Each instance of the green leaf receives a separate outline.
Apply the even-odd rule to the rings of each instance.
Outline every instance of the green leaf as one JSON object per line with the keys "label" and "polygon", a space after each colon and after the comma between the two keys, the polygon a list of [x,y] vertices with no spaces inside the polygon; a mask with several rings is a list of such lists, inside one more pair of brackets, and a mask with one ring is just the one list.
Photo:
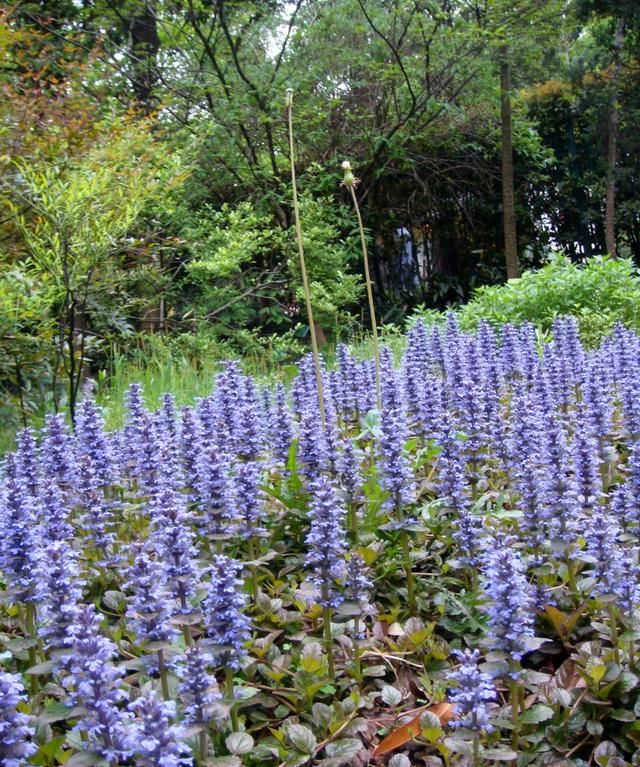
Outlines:
{"label": "green leaf", "polygon": [[628,722],[632,722],[636,720],[636,715],[631,711],[627,709],[615,709],[608,714],[613,719],[619,721]]}
{"label": "green leaf", "polygon": [[596,748],[593,753],[594,758],[599,767],[606,767],[611,757],[618,755],[618,751],[615,745],[612,741],[602,741]]}
{"label": "green leaf", "polygon": [[65,720],[71,717],[72,709],[68,706],[58,701],[54,701],[46,706],[43,712],[38,716],[38,720],[43,723],[52,723]]}
{"label": "green leaf", "polygon": [[332,707],[320,702],[313,703],[312,710],[313,720],[323,727],[327,728],[331,722],[333,717],[333,711]]}
{"label": "green leaf", "polygon": [[101,757],[98,753],[85,751],[74,754],[65,762],[66,767],[91,767],[96,764],[101,760]]}
{"label": "green leaf", "polygon": [[237,756],[222,756],[220,757],[216,757],[207,761],[207,767],[242,767],[242,760]]}
{"label": "green leaf", "polygon": [[451,737],[446,739],[445,737],[444,744],[448,749],[454,753],[473,758],[473,744],[469,741]]}
{"label": "green leaf", "polygon": [[47,675],[51,673],[55,664],[54,660],[49,660],[31,667],[25,672],[30,675]]}
{"label": "green leaf", "polygon": [[394,707],[399,706],[403,700],[403,695],[398,689],[390,685],[385,685],[382,689],[380,696],[385,704]]}
{"label": "green leaf", "polygon": [[249,753],[252,749],[254,745],[254,739],[249,733],[243,732],[235,732],[226,737],[225,743],[227,750],[233,755],[239,755]]}
{"label": "green leaf", "polygon": [[494,748],[482,749],[481,752],[482,757],[487,760],[498,761],[510,761],[518,759],[518,754],[513,750],[506,747],[501,747],[499,748]]}
{"label": "green leaf", "polygon": [[328,744],[325,750],[327,755],[333,759],[340,759],[342,763],[350,763],[364,747],[358,738],[343,738]]}
{"label": "green leaf", "polygon": [[551,707],[541,704],[536,704],[522,714],[519,721],[524,724],[535,724],[552,719],[554,715],[554,711]]}
{"label": "green leaf", "polygon": [[387,671],[387,667],[383,665],[375,665],[365,668],[363,671],[363,676],[374,677],[382,677],[386,675]]}
{"label": "green leaf", "polygon": [[287,730],[287,735],[292,745],[305,754],[313,754],[317,744],[316,738],[312,731],[306,726],[298,724],[290,724]]}
{"label": "green leaf", "polygon": [[409,759],[406,755],[402,754],[396,754],[390,759],[388,767],[411,767],[411,763]]}

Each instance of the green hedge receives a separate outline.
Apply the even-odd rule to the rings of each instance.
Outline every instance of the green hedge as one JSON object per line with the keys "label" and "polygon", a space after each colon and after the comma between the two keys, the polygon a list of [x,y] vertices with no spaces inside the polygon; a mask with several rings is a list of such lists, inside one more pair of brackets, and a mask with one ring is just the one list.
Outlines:
{"label": "green hedge", "polygon": [[583,341],[590,345],[596,344],[611,331],[617,321],[640,331],[640,273],[631,260],[625,259],[614,260],[601,257],[592,258],[584,265],[575,265],[565,256],[555,255],[547,265],[536,271],[525,272],[522,277],[498,286],[485,286],[476,290],[471,301],[459,310],[458,315],[461,327],[473,330],[482,319],[496,326],[508,322],[518,323],[526,321],[532,322],[543,330],[549,330],[555,317],[572,315],[578,318]]}

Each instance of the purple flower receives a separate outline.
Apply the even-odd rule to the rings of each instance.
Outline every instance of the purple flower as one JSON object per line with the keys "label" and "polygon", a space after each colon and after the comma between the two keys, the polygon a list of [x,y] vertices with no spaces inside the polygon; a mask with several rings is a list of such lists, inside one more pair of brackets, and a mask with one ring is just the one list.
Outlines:
{"label": "purple flower", "polygon": [[159,412],[160,412],[164,426],[164,429],[170,440],[171,447],[175,449],[178,437],[178,412],[176,406],[175,399],[173,395],[169,393],[164,393],[162,399],[162,404]]}
{"label": "purple flower", "polygon": [[35,728],[31,723],[31,717],[17,710],[20,704],[26,702],[27,698],[20,677],[0,670],[0,763],[4,767],[22,767],[28,764],[27,760],[38,750],[37,745],[31,741],[35,734]]}
{"label": "purple flower", "polygon": [[165,488],[154,500],[151,506],[152,529],[148,540],[156,553],[163,570],[164,587],[168,596],[179,604],[177,611],[173,605],[170,609],[171,614],[189,614],[193,612],[188,602],[195,592],[200,582],[201,573],[197,563],[198,550],[195,544],[195,535],[191,527],[193,515],[185,508],[182,497],[170,488]]}
{"label": "purple flower", "polygon": [[78,450],[78,454],[81,460],[85,457],[89,457],[100,486],[110,485],[114,479],[113,457],[111,444],[104,430],[104,420],[101,413],[93,399],[87,398],[80,403],[77,410],[75,431]]}
{"label": "purple flower", "polygon": [[364,480],[362,475],[354,441],[348,436],[341,440],[341,450],[338,455],[337,464],[338,481],[345,494],[346,502],[350,505],[356,503],[361,497]]}
{"label": "purple flower", "polygon": [[124,572],[127,579],[124,589],[132,593],[127,612],[128,624],[140,642],[170,642],[177,634],[169,621],[173,611],[170,597],[166,588],[165,571],[162,564],[150,556],[143,543],[136,543],[131,546],[133,557],[133,564]]}
{"label": "purple flower", "polygon": [[[373,582],[368,578],[366,564],[360,555],[356,552],[352,552],[346,561],[344,572],[344,596],[346,601],[354,603],[361,612],[353,617],[365,618],[375,613],[375,608],[371,601],[371,594],[373,590]],[[365,636],[363,624],[360,624],[360,630],[353,636],[360,641]]]}
{"label": "purple flower", "polygon": [[307,553],[305,559],[305,566],[311,573],[310,578],[320,591],[319,604],[325,607],[337,607],[343,599],[336,586],[336,581],[342,577],[344,572],[344,556],[346,549],[344,522],[346,513],[333,486],[326,478],[318,478],[311,487],[312,495],[309,514],[311,525],[306,540]]}
{"label": "purple flower", "polygon": [[603,491],[599,457],[598,444],[593,432],[586,407],[580,402],[576,413],[572,452],[574,475],[575,479],[578,503],[582,512],[586,515],[602,500]]}
{"label": "purple flower", "polygon": [[580,554],[580,558],[591,564],[590,574],[595,580],[592,594],[599,596],[615,594],[620,575],[621,547],[619,542],[620,528],[618,523],[604,507],[598,506],[592,509],[586,521],[585,537],[587,542],[586,552]]}
{"label": "purple flower", "polygon": [[293,441],[293,427],[291,415],[287,401],[286,391],[283,385],[279,384],[276,390],[276,397],[275,406],[272,410],[269,438],[276,461],[286,466],[288,462],[291,445]]}
{"label": "purple flower", "polygon": [[40,532],[35,511],[34,500],[28,491],[24,482],[14,476],[9,476],[0,490],[0,569],[6,581],[8,594],[13,602],[19,601],[28,602],[34,601],[34,597],[37,579],[35,573],[37,561],[37,550],[40,543]]}
{"label": "purple flower", "polygon": [[74,534],[74,530],[69,521],[69,509],[65,503],[61,490],[56,484],[51,484],[42,495],[40,499],[39,498],[44,536],[47,541],[53,541],[68,540],[72,538]]}
{"label": "purple flower", "polygon": [[479,650],[463,652],[457,651],[452,652],[461,662],[459,668],[447,674],[446,681],[454,685],[449,691],[449,701],[454,704],[456,710],[457,718],[449,723],[451,727],[464,727],[476,732],[485,731],[490,732],[493,728],[490,722],[490,703],[496,700],[497,694],[492,678],[489,674],[480,671],[478,667]]}
{"label": "purple flower", "polygon": [[19,432],[17,439],[18,445],[14,455],[17,473],[25,483],[30,494],[34,496],[38,495],[40,485],[42,481],[42,472],[39,451],[35,436],[33,429],[25,428]]}
{"label": "purple flower", "polygon": [[69,628],[65,644],[69,648],[62,661],[66,674],[61,682],[68,693],[69,704],[72,708],[79,707],[81,717],[74,730],[86,733],[86,750],[95,751],[108,762],[127,759],[131,753],[128,737],[131,715],[121,710],[119,706],[125,698],[121,685],[122,670],[116,667],[112,661],[115,654],[115,644],[100,634],[100,618],[92,604],[79,607],[75,622]]}
{"label": "purple flower", "polygon": [[356,420],[359,413],[358,378],[356,371],[356,364],[346,345],[340,343],[337,349],[338,359],[337,384],[336,388],[339,399],[339,404],[343,415],[347,418],[352,418]]}
{"label": "purple flower", "polygon": [[236,501],[229,476],[229,466],[228,461],[222,451],[214,448],[210,448],[200,454],[195,464],[196,472],[195,479],[191,482],[194,486],[197,506],[201,513],[201,517],[198,521],[202,533],[214,539],[228,538],[234,529],[237,515]]}
{"label": "purple flower", "polygon": [[305,407],[300,416],[300,423],[298,435],[298,459],[301,471],[309,482],[320,476],[328,467],[328,451],[325,431],[322,424],[317,406],[314,402],[311,406]]}
{"label": "purple flower", "polygon": [[189,483],[193,485],[196,477],[198,476],[198,462],[202,454],[203,446],[203,437],[201,425],[192,407],[183,407],[181,411],[180,448],[184,473]]}
{"label": "purple flower", "polygon": [[70,626],[74,624],[77,617],[78,603],[81,599],[84,583],[80,576],[77,553],[65,539],[52,541],[38,552],[37,578],[38,584],[38,598],[41,603],[39,611],[41,623],[39,634],[43,639],[46,647],[58,649],[63,647]]}
{"label": "purple flower", "polygon": [[488,638],[492,647],[506,652],[515,660],[519,660],[530,648],[528,640],[533,637],[534,616],[533,612],[535,604],[532,590],[524,574],[524,565],[515,547],[516,539],[501,532],[497,532],[486,540],[482,566],[482,583],[483,589],[489,600],[487,609],[489,628]]}
{"label": "purple flower", "polygon": [[240,565],[233,560],[223,555],[216,555],[212,559],[210,590],[203,606],[204,623],[206,635],[212,644],[211,654],[218,665],[239,669],[246,652],[244,645],[250,639],[250,621],[244,612],[247,602],[246,596],[240,589],[242,582],[237,576]]}
{"label": "purple flower", "polygon": [[72,486],[75,475],[76,458],[73,441],[69,430],[61,414],[46,416],[44,435],[42,440],[41,455],[45,478],[58,483],[63,490]]}
{"label": "purple flower", "polygon": [[134,755],[137,767],[186,767],[193,764],[187,745],[179,741],[183,734],[180,727],[169,723],[175,715],[175,703],[171,701],[161,701],[154,691],[147,691],[139,698],[130,704],[129,708],[136,716],[132,732],[128,739],[129,748]]}
{"label": "purple flower", "polygon": [[262,475],[262,466],[256,461],[251,460],[237,465],[235,472],[235,481],[237,506],[240,517],[240,534],[245,538],[262,535],[266,532],[262,523],[263,501],[260,486]]}
{"label": "purple flower", "polygon": [[178,687],[178,694],[183,705],[184,722],[188,724],[204,724],[217,718],[215,706],[222,697],[215,677],[207,671],[213,663],[213,658],[208,654],[202,652],[198,646],[191,646],[185,652],[184,661],[174,667],[181,682]]}
{"label": "purple flower", "polygon": [[214,392],[212,396],[215,425],[214,443],[231,451],[234,446],[236,421],[239,399],[243,385],[243,377],[237,362],[233,361],[225,364],[223,370],[216,376]]}
{"label": "purple flower", "polygon": [[388,495],[386,506],[394,511],[398,522],[402,518],[404,507],[415,501],[416,491],[414,474],[409,457],[405,449],[405,445],[408,438],[408,431],[406,421],[406,413],[399,403],[393,405],[393,398],[388,398],[386,403],[383,397],[383,408],[381,416],[381,433],[379,444],[380,483],[383,489],[387,491]]}
{"label": "purple flower", "polygon": [[234,413],[233,428],[233,448],[236,455],[246,459],[256,459],[263,447],[262,420],[258,398],[254,383],[250,377],[242,376],[240,380],[241,387],[237,394],[237,405]]}
{"label": "purple flower", "polygon": [[437,439],[441,449],[437,464],[437,487],[439,496],[443,499],[446,506],[453,511],[454,538],[461,552],[460,561],[468,565],[475,565],[477,561],[477,545],[481,524],[480,519],[471,512],[471,495],[465,468],[462,445],[455,433],[450,419],[444,418]]}
{"label": "purple flower", "polygon": [[90,546],[102,553],[108,561],[111,548],[116,540],[114,529],[115,524],[113,513],[115,502],[107,499],[104,495],[90,457],[86,455],[81,457],[77,487],[78,498],[83,508],[83,513],[81,517],[81,530]]}

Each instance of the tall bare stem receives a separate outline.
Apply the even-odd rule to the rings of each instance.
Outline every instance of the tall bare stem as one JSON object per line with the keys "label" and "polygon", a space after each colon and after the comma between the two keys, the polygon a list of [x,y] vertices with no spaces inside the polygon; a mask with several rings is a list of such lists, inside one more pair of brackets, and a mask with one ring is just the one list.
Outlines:
{"label": "tall bare stem", "polygon": [[343,185],[350,190],[357,218],[360,236],[364,267],[367,294],[371,324],[375,366],[377,406],[381,410],[381,385],[380,366],[379,347],[377,323],[369,265],[368,253],[363,223],[355,190],[358,182],[353,173],[349,162],[345,161],[341,164],[344,171]]}
{"label": "tall bare stem", "polygon": [[309,323],[312,346],[317,387],[318,403],[323,424],[325,423],[326,419],[319,351],[313,313],[304,253],[304,249],[295,171],[295,164],[292,109],[293,105],[293,89],[286,89],[286,102],[288,118],[290,161],[293,201],[295,224],[301,271],[306,308]]}

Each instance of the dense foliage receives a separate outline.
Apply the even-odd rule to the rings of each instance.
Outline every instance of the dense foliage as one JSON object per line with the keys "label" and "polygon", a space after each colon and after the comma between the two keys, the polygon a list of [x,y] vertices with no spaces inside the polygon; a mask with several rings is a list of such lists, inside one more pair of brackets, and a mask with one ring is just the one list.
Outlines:
{"label": "dense foliage", "polygon": [[583,341],[592,346],[601,341],[604,336],[610,334],[617,323],[640,331],[640,280],[637,269],[631,260],[589,259],[583,267],[574,266],[566,257],[555,256],[548,264],[538,270],[525,272],[520,280],[514,280],[500,286],[485,286],[476,290],[472,299],[459,310],[458,317],[463,328],[476,328],[480,322],[487,321],[496,327],[508,322],[515,323],[530,322],[543,331],[550,331],[556,317],[571,315],[576,316]]}
{"label": "dense foliage", "polygon": [[555,319],[553,342],[539,348],[531,325],[480,326],[476,335],[462,333],[452,316],[444,328],[413,327],[399,368],[383,350],[382,409],[377,411],[373,363],[340,349],[338,366],[322,375],[327,419],[321,420],[312,363],[303,359],[292,387],[260,385],[231,363],[218,375],[212,395],[179,409],[169,393],[156,411],[146,409],[139,385],[129,388],[124,428],[108,433],[91,398],[80,403],[73,435],[60,415],[50,416],[41,435],[24,429],[17,450],[7,457],[0,505],[0,571],[4,583],[0,613],[0,756],[6,765],[158,765],[363,764],[392,757],[392,766],[455,764],[464,756],[475,764],[517,760],[518,764],[621,765],[637,762],[640,679],[637,674],[640,337],[621,326],[592,352],[581,347],[576,320]]}
{"label": "dense foliage", "polygon": [[[25,424],[51,404],[72,411],[85,373],[109,375],[123,351],[145,345],[148,332],[166,333],[168,345],[234,352],[270,347],[275,333],[297,348],[307,329],[293,246],[289,153],[284,112],[284,91],[294,88],[297,170],[319,327],[330,341],[363,321],[354,218],[348,191],[340,186],[342,160],[352,161],[368,235],[380,322],[401,322],[407,310],[419,304],[440,309],[465,299],[474,287],[504,278],[503,187],[506,140],[512,146],[517,254],[524,267],[538,264],[547,252],[560,246],[574,259],[615,249],[618,255],[638,257],[638,14],[634,3],[556,0],[395,2],[301,0],[291,3],[140,0],[63,3],[42,1],[14,4],[0,14],[0,168],[0,304],[16,308],[0,317],[0,374],[3,421]],[[500,109],[508,100],[512,114],[512,136],[506,136]],[[501,73],[509,64],[513,86],[506,92]]]}

